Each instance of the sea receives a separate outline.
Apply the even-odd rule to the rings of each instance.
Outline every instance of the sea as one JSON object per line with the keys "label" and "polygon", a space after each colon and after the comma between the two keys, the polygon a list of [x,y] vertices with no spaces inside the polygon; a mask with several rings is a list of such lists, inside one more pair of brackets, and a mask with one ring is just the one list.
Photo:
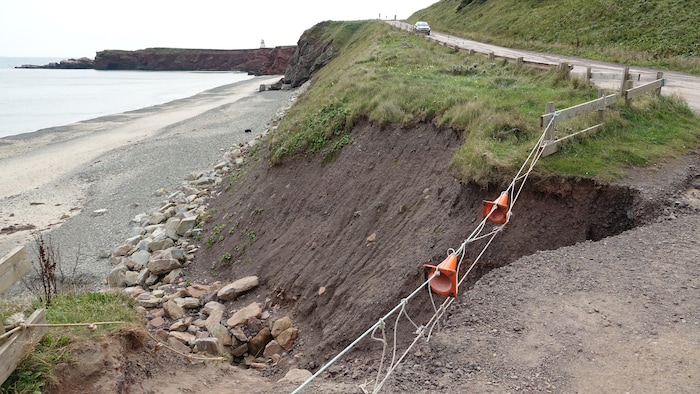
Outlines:
{"label": "sea", "polygon": [[26,65],[43,65],[67,59],[62,58],[36,57],[32,58],[0,57],[0,138],[27,133],[49,128],[156,105],[192,96],[209,89],[246,80],[254,77],[242,72],[156,71],[114,71],[43,69],[20,69],[15,67]]}

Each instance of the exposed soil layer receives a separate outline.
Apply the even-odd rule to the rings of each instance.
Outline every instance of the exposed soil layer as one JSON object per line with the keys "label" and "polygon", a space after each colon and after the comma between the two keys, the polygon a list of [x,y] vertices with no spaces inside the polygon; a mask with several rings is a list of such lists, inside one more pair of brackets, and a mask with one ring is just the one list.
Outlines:
{"label": "exposed soil layer", "polygon": [[[273,298],[272,303],[281,305],[303,329],[298,348],[303,349],[302,363],[318,366],[348,344],[391,309],[423,281],[422,263],[437,264],[467,237],[481,218],[482,199],[495,199],[505,186],[483,187],[458,181],[450,172],[449,160],[462,141],[458,133],[423,124],[408,128],[379,127],[366,123],[356,126],[352,136],[353,140],[332,163],[323,163],[320,157],[297,156],[281,166],[270,167],[262,160],[212,202],[215,211],[201,241],[205,245],[189,275],[195,280],[233,280],[246,275],[259,275],[262,285],[252,297]],[[661,200],[641,202],[639,190],[628,186],[600,184],[590,179],[536,178],[531,177],[513,208],[512,220],[484,254],[472,275],[471,283],[490,270],[541,250],[550,250],[588,240],[596,241],[620,233],[648,220],[660,210]],[[419,322],[431,316],[428,295],[424,293],[408,308]],[[466,257],[474,258],[482,247],[475,244]],[[225,254],[231,254],[230,265],[221,265]],[[678,173],[680,183],[688,181],[688,174]],[[251,301],[249,296],[239,301],[235,308]]]}

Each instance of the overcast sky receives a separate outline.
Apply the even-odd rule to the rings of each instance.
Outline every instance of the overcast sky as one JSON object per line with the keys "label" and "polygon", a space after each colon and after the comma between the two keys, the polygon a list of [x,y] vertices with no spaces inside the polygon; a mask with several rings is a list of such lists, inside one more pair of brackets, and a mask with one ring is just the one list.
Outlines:
{"label": "overcast sky", "polygon": [[329,20],[393,19],[406,19],[414,12],[427,7],[438,0],[325,0],[249,0],[245,1],[225,0],[191,0],[186,2],[175,0],[121,0],[115,1],[87,0],[0,0],[0,56],[30,57],[37,56],[75,58],[83,56],[93,58],[96,52],[107,49],[133,50],[155,47],[218,49],[244,49],[259,48],[263,39],[267,47],[296,44],[302,33],[319,22]]}

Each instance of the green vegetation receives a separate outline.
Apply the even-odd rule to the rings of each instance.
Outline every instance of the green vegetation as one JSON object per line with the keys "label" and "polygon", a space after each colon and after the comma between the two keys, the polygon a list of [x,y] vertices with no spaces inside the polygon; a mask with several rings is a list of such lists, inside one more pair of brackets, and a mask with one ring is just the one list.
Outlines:
{"label": "green vegetation", "polygon": [[[22,361],[14,372],[0,387],[0,393],[38,393],[44,387],[54,381],[53,370],[57,364],[71,361],[70,353],[71,345],[91,337],[96,338],[107,335],[122,326],[122,324],[98,325],[93,331],[84,326],[67,327],[61,326],[48,328],[47,333]],[[39,301],[12,302],[4,301],[0,303],[0,317],[3,321],[8,316],[17,312],[24,312],[27,316],[36,309],[44,307],[47,323],[56,324],[88,323],[118,321],[134,324],[140,320],[134,308],[135,300],[125,296],[99,293],[58,294],[52,297],[51,305],[45,306]]]}
{"label": "green vegetation", "polygon": [[413,23],[419,20],[428,20],[433,30],[513,48],[544,51],[633,65],[650,66],[700,74],[700,8],[696,2],[679,0],[569,0],[565,1],[545,0],[472,0],[450,1],[443,0],[413,14],[409,20]]}
{"label": "green vegetation", "polygon": [[[453,169],[465,179],[482,183],[509,179],[515,173],[537,141],[542,132],[539,122],[547,102],[553,102],[561,109],[597,98],[597,90],[578,79],[570,79],[556,70],[544,71],[503,61],[491,63],[481,54],[472,55],[433,43],[415,35],[392,28],[381,22],[324,22],[326,37],[342,36],[345,46],[337,46],[338,39],[333,41],[337,57],[315,75],[313,88],[299,99],[270,138],[271,162],[276,165],[292,153],[323,154],[326,159],[329,151],[336,152],[352,139],[351,129],[359,120],[367,119],[380,125],[431,122],[437,126],[464,130],[464,143],[452,160]],[[630,108],[619,105],[608,111],[606,126],[595,137],[579,139],[566,145],[563,152],[543,159],[534,169],[538,173],[589,176],[608,181],[618,178],[624,167],[652,162],[660,157],[681,153],[697,144],[700,122],[680,99],[649,96],[634,100]],[[561,129],[579,130],[592,125],[596,117],[582,117],[561,125]]]}

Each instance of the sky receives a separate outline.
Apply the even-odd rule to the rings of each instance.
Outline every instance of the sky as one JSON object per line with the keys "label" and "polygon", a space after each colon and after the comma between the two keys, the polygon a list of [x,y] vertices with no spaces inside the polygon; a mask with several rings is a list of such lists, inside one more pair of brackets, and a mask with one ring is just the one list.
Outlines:
{"label": "sky", "polygon": [[96,52],[109,49],[132,50],[157,47],[212,49],[248,49],[259,48],[263,39],[266,47],[295,45],[304,31],[323,21],[332,20],[337,21],[379,19],[406,19],[415,12],[434,4],[438,0],[352,0],[348,1],[290,0],[237,1],[233,0],[126,0],[110,1],[88,0],[0,0],[0,57],[33,57],[94,58]]}

